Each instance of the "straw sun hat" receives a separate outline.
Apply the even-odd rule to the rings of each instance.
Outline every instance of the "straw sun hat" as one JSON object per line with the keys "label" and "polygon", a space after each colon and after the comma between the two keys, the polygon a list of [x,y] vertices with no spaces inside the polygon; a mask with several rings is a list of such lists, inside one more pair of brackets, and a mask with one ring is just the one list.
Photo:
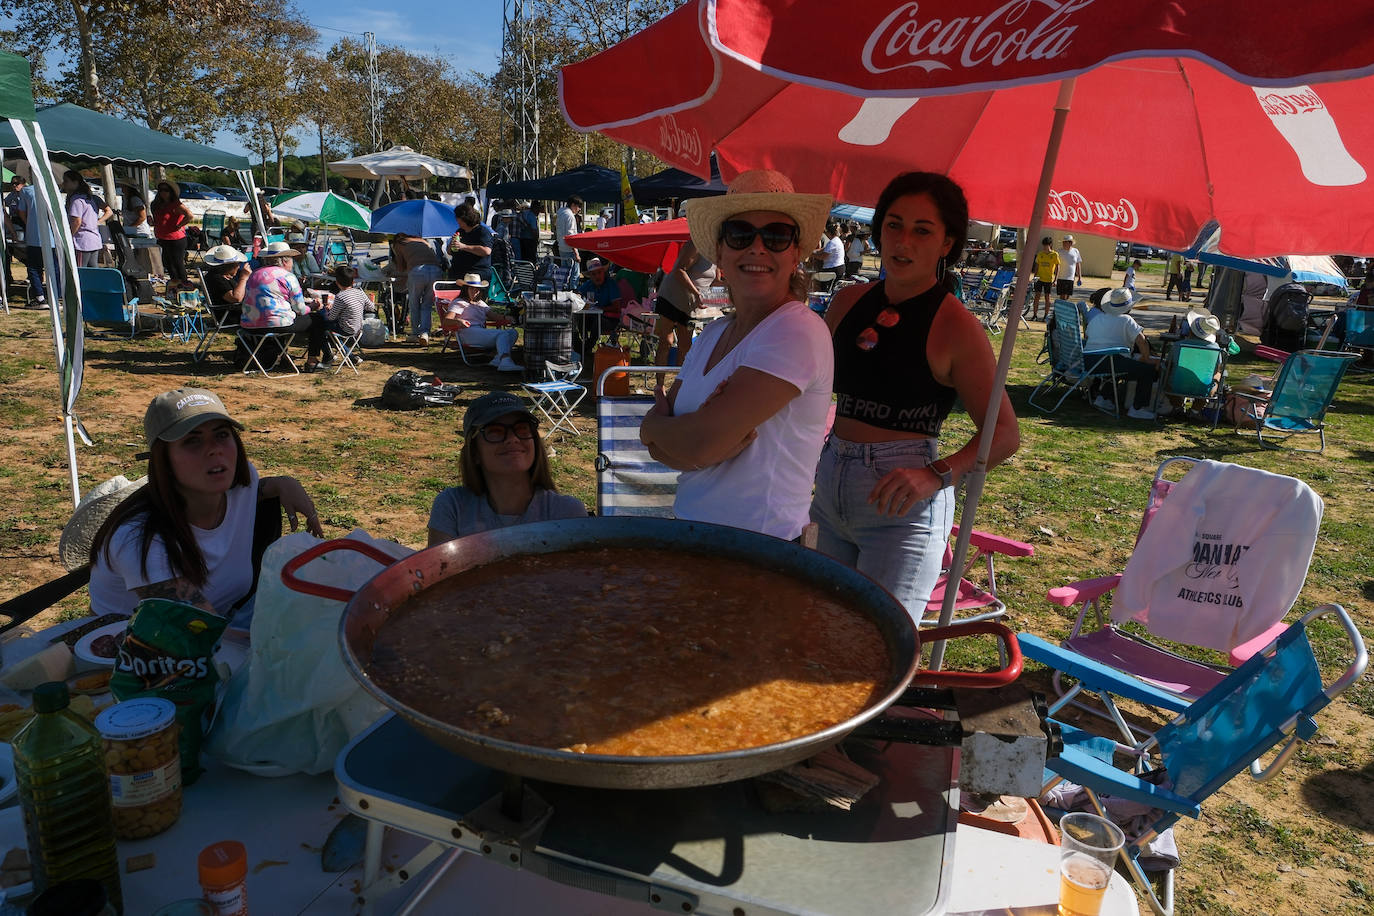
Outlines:
{"label": "straw sun hat", "polygon": [[1110,290],[1102,299],[1100,306],[1104,312],[1114,315],[1121,315],[1130,311],[1134,300],[1130,290],[1125,288],[1116,288]]}
{"label": "straw sun hat", "polygon": [[147,481],[146,475],[133,482],[120,475],[103,482],[84,495],[62,533],[58,549],[60,561],[67,570],[72,571],[90,563],[90,548],[94,536],[112,512],[126,499],[138,491]]}
{"label": "straw sun hat", "polygon": [[1189,310],[1185,318],[1188,327],[1193,336],[1210,343],[1216,343],[1217,335],[1221,328],[1220,321],[1211,313]]}
{"label": "straw sun hat", "polygon": [[709,256],[716,252],[722,223],[733,216],[750,211],[776,211],[788,215],[799,226],[799,244],[802,251],[808,254],[822,235],[834,199],[829,194],[802,194],[796,192],[790,179],[776,170],[759,169],[742,172],[730,184],[725,195],[693,199],[688,202],[687,217],[691,238],[697,250]]}
{"label": "straw sun hat", "polygon": [[245,263],[248,259],[242,252],[230,245],[220,245],[212,248],[203,255],[203,261],[208,265],[214,267],[232,263]]}
{"label": "straw sun hat", "polygon": [[477,288],[485,288],[489,286],[488,281],[483,280],[479,274],[475,273],[466,273],[460,282],[462,285]]}
{"label": "straw sun hat", "polygon": [[283,241],[275,241],[268,244],[260,253],[259,258],[291,257],[294,258],[303,256],[301,252],[293,248],[287,243]]}

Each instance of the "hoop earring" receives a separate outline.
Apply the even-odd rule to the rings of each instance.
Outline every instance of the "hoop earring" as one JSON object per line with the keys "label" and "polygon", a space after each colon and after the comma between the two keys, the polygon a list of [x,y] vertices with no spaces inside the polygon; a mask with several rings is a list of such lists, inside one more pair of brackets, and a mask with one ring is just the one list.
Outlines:
{"label": "hoop earring", "polygon": [[945,273],[946,265],[945,259],[941,258],[938,263],[937,270],[937,282],[943,281]]}

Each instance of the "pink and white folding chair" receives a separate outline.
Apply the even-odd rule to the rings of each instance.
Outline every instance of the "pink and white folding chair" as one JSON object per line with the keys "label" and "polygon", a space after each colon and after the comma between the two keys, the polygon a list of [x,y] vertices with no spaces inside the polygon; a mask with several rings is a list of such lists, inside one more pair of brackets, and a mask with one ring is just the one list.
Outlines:
{"label": "pink and white folding chair", "polygon": [[[1323,510],[1321,499],[1301,480],[1238,465],[1187,458],[1169,458],[1157,469],[1132,556],[1123,572],[1050,589],[1047,600],[1064,607],[1079,606],[1077,617],[1064,647],[1088,659],[1138,677],[1186,703],[1195,700],[1285,629],[1282,619],[1296,602],[1310,563]],[[1130,745],[1140,738],[1108,698],[1104,715],[1114,721]],[[1055,673],[1056,689],[1066,698],[1080,687],[1065,687],[1061,673]],[[1158,640],[1189,648],[1187,656],[1166,647]],[[1165,476],[1171,470],[1188,469],[1177,482]],[[1111,595],[1110,613],[1103,611],[1102,599]],[[1216,661],[1199,660],[1210,650]]]}
{"label": "pink and white folding chair", "polygon": [[[1009,557],[1026,557],[1034,555],[1034,547],[1030,544],[975,530],[970,539],[971,551],[958,583],[958,594],[954,603],[955,619],[963,621],[976,621],[998,619],[1006,615],[1006,604],[998,597],[994,558],[998,555]],[[926,615],[921,622],[925,627],[938,624],[949,579],[949,567],[952,560],[952,550],[947,543],[944,556],[942,573],[927,603]],[[954,525],[949,539],[957,539],[960,530]],[[976,569],[982,567],[981,577]]]}

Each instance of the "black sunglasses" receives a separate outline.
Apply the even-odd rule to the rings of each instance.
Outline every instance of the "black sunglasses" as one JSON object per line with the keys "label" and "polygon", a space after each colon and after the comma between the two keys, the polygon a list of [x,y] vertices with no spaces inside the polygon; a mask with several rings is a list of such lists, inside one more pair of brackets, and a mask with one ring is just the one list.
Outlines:
{"label": "black sunglasses", "polygon": [[766,249],[775,252],[783,252],[796,243],[800,232],[796,225],[780,222],[769,223],[761,227],[757,227],[743,220],[726,220],[721,224],[720,238],[730,249],[743,250],[751,246],[756,237],[761,238]]}
{"label": "black sunglasses", "polygon": [[477,431],[486,442],[496,444],[504,442],[510,434],[514,434],[517,439],[526,440],[533,439],[535,432],[535,425],[529,420],[519,420],[511,424],[494,423],[487,424],[481,427]]}

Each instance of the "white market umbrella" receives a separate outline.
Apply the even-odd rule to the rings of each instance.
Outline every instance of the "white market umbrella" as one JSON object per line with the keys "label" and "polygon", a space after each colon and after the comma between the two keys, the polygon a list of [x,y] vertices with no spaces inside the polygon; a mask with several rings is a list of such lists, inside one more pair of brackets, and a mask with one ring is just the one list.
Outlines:
{"label": "white market umbrella", "polygon": [[397,146],[388,150],[362,155],[329,163],[329,169],[342,177],[368,179],[403,178],[410,179],[422,179],[439,177],[471,179],[472,173],[466,167],[437,159],[417,152],[406,146]]}

